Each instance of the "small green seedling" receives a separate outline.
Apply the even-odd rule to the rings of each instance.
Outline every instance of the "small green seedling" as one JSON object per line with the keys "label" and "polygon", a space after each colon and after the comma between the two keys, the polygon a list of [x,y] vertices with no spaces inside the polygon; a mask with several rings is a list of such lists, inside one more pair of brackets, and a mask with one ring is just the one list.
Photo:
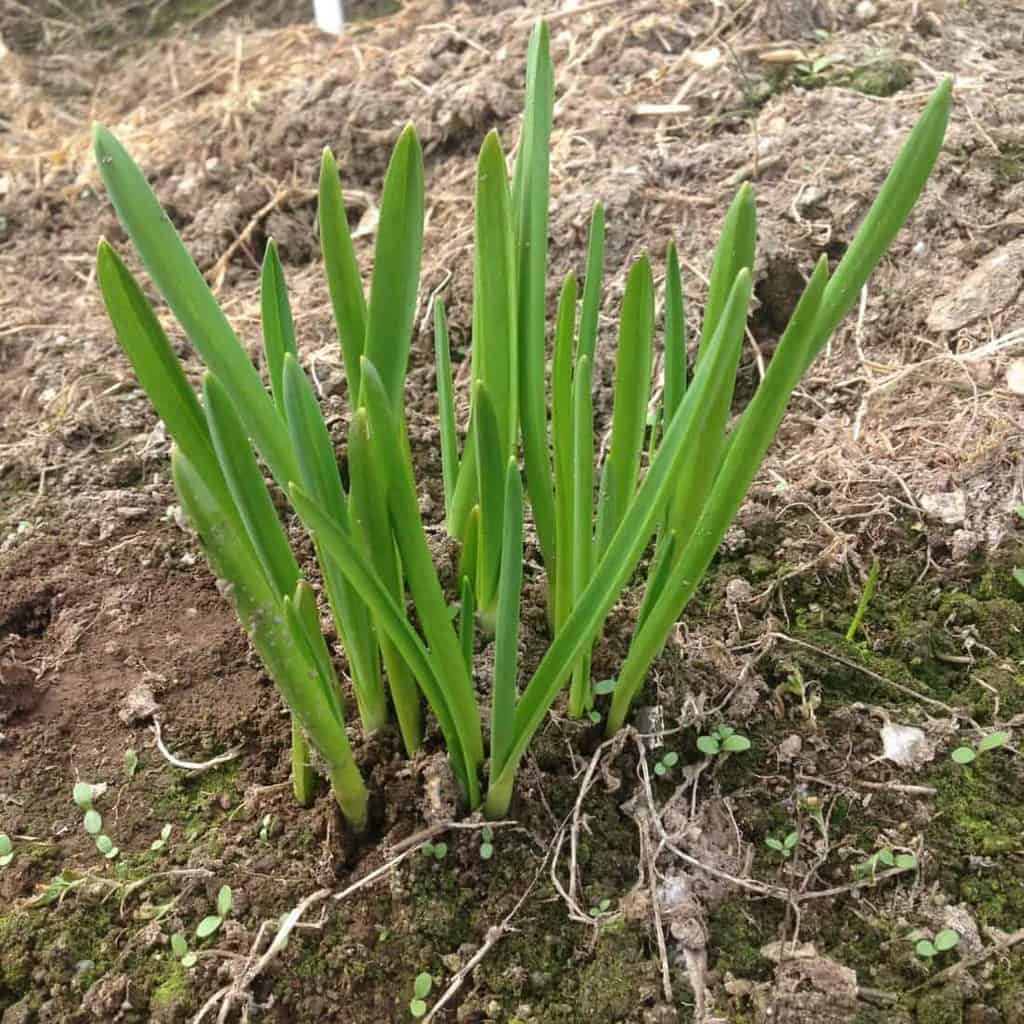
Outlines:
{"label": "small green seedling", "polygon": [[490,860],[493,856],[494,851],[493,840],[493,829],[489,826],[485,826],[481,832],[481,844],[479,849],[479,853],[482,860]]}
{"label": "small green seedling", "polygon": [[183,933],[178,932],[171,936],[170,941],[172,952],[176,959],[179,960],[183,967],[190,968],[197,962],[197,954],[189,949],[187,941]]}
{"label": "small green seedling", "polygon": [[448,844],[442,841],[435,843],[429,842],[425,843],[421,849],[424,856],[429,858],[431,857],[439,861],[444,859],[448,851]]}
{"label": "small green seedling", "polygon": [[133,778],[136,773],[138,767],[139,761],[137,753],[134,749],[129,748],[124,755],[124,767],[125,773],[129,780]]}
{"label": "small green seedling", "polygon": [[654,768],[655,774],[660,777],[667,775],[670,771],[678,762],[679,758],[678,754],[672,751],[668,751],[655,763]]}
{"label": "small green seedling", "polygon": [[764,842],[770,849],[777,853],[784,859],[789,859],[792,855],[799,841],[799,833],[796,829],[786,834],[784,838],[780,839],[773,837],[767,837]]}
{"label": "small green seedling", "polygon": [[264,842],[269,842],[270,834],[274,824],[274,819],[273,815],[268,813],[262,818],[259,833],[259,839]]}
{"label": "small green seedling", "polygon": [[857,632],[860,627],[875,589],[879,571],[879,561],[875,558],[867,578],[854,615],[846,634],[846,641],[852,643],[855,639]]}
{"label": "small green seedling", "polygon": [[29,901],[27,905],[34,908],[55,904],[60,904],[69,892],[84,885],[90,879],[90,875],[81,875],[70,869],[65,869],[58,875],[53,877],[50,882],[40,888],[38,894]]}
{"label": "small green seedling", "polygon": [[223,885],[218,892],[217,901],[217,913],[213,915],[208,915],[201,920],[196,928],[196,936],[200,939],[204,939],[214,934],[220,927],[232,909],[233,903],[232,891],[229,886]]}
{"label": "small green seedling", "polygon": [[913,932],[908,938],[915,942],[915,953],[930,964],[938,954],[954,949],[960,942],[961,936],[954,929],[942,929],[931,939],[921,936],[921,932]]}
{"label": "small green seedling", "polygon": [[961,765],[967,765],[975,761],[979,755],[1004,746],[1009,742],[1010,736],[1009,732],[1003,731],[998,731],[985,735],[975,747],[965,746],[958,747],[953,751],[951,756],[954,762]]}
{"label": "small green seedling", "polygon": [[79,781],[73,788],[73,799],[75,803],[83,812],[83,826],[88,834],[95,837],[96,846],[100,853],[109,860],[115,859],[119,854],[119,849],[115,846],[110,838],[102,832],[103,824],[102,818],[98,811],[93,807],[93,801],[104,793],[107,788],[105,784],[93,785]]}
{"label": "small green seedling", "polygon": [[589,913],[591,918],[597,919],[610,913],[611,903],[611,899],[605,898],[590,908]]}
{"label": "small green seedling", "polygon": [[863,878],[875,875],[880,868],[895,868],[906,871],[916,869],[917,865],[916,857],[908,852],[898,853],[887,847],[879,850],[865,860],[852,866],[851,873],[855,879]]}
{"label": "small green seedling", "polygon": [[91,784],[79,781],[73,788],[73,800],[80,810],[86,812],[92,808],[93,801],[99,794],[99,787],[95,787]]}
{"label": "small green seedling", "polygon": [[172,828],[171,823],[166,823],[161,830],[160,837],[150,843],[150,847],[151,851],[158,851],[164,848],[171,834]]}
{"label": "small green seedling", "polygon": [[814,723],[816,710],[821,705],[820,686],[815,682],[805,680],[799,666],[788,666],[789,672],[785,680],[776,687],[774,691],[778,698],[780,710],[783,706],[782,695],[792,695],[798,698],[800,702],[800,714],[806,720]]}
{"label": "small green seedling", "polygon": [[5,867],[10,864],[14,857],[13,845],[9,836],[4,833],[0,833],[0,867]]}
{"label": "small green seedling", "polygon": [[697,740],[697,746],[700,751],[709,757],[724,753],[736,753],[748,750],[751,744],[748,738],[738,733],[731,727],[727,725],[720,725],[709,734],[699,736]]}
{"label": "small green seedling", "polygon": [[433,979],[429,972],[421,972],[416,977],[414,983],[413,998],[409,1004],[409,1009],[412,1016],[417,1019],[421,1018],[426,1015],[427,1005],[425,1001],[430,994],[433,986]]}
{"label": "small green seedling", "polygon": [[591,722],[596,725],[601,723],[602,719],[601,713],[595,709],[591,709],[588,713],[588,716]]}

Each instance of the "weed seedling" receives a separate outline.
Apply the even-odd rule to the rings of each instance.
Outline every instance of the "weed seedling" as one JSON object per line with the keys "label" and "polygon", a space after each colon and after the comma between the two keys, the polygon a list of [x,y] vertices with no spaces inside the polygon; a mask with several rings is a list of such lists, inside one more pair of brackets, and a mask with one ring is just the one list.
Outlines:
{"label": "weed seedling", "polygon": [[427,1005],[425,1001],[430,994],[433,986],[433,979],[429,972],[421,972],[416,977],[414,982],[413,997],[409,1004],[409,1009],[412,1016],[417,1019],[422,1018],[427,1013]]}
{"label": "weed seedling", "polygon": [[853,618],[846,634],[846,640],[851,643],[854,641],[874,592],[879,571],[879,561],[875,558],[865,584]]}
{"label": "weed seedling", "polygon": [[799,833],[796,829],[786,834],[782,840],[774,837],[766,837],[765,844],[772,850],[785,860],[787,860],[792,857],[793,853],[799,842]]}
{"label": "weed seedling", "polygon": [[917,931],[911,933],[908,938],[915,943],[915,953],[923,960],[929,964],[933,963],[935,957],[954,948],[959,944],[961,937],[954,929],[942,929],[931,940]]}
{"label": "weed seedling", "polygon": [[748,738],[738,733],[731,727],[727,725],[720,725],[709,734],[699,736],[697,740],[697,748],[708,757],[712,757],[722,753],[736,753],[748,750],[751,744]]}
{"label": "weed seedling", "polygon": [[598,919],[610,913],[611,903],[611,899],[604,898],[589,909],[589,914],[591,918]]}
{"label": "weed seedling", "polygon": [[133,778],[137,770],[139,761],[137,753],[134,749],[129,748],[125,751],[124,760],[124,768],[126,776],[129,780]]}
{"label": "weed seedling", "polygon": [[220,927],[230,912],[233,905],[232,891],[229,886],[223,885],[218,892],[217,901],[217,913],[203,918],[196,927],[196,936],[200,939],[204,939],[214,934]]}
{"label": "weed seedling", "polygon": [[274,824],[274,819],[273,815],[268,813],[262,818],[259,833],[259,839],[264,842],[269,842],[270,834]]}
{"label": "weed seedling", "polygon": [[961,765],[967,765],[975,761],[979,755],[1006,745],[1011,737],[1007,731],[998,731],[985,735],[975,747],[965,746],[958,747],[953,751],[951,756],[954,762]]}
{"label": "weed seedling", "polygon": [[171,950],[176,959],[179,960],[183,967],[190,968],[197,962],[197,954],[189,949],[187,941],[184,935],[179,932],[171,936],[170,941]]}
{"label": "weed seedling", "polygon": [[879,868],[897,868],[901,870],[914,870],[917,866],[917,861],[914,855],[906,852],[896,853],[890,848],[886,847],[881,849],[863,861],[852,866],[851,873],[855,880],[875,875]]}
{"label": "weed seedling", "polygon": [[5,867],[10,864],[14,857],[13,845],[9,836],[4,833],[0,833],[0,867]]}
{"label": "weed seedling", "polygon": [[654,771],[657,776],[662,777],[668,774],[673,767],[677,764],[679,759],[678,754],[672,751],[668,751],[654,764]]}
{"label": "weed seedling", "polygon": [[479,850],[480,858],[485,861],[490,860],[494,854],[493,837],[493,829],[489,826],[485,826],[481,832],[481,844]]}
{"label": "weed seedling", "polygon": [[423,845],[422,852],[425,857],[433,858],[439,861],[444,859],[448,851],[448,844],[442,841],[436,843],[428,842]]}
{"label": "weed seedling", "polygon": [[171,823],[166,823],[162,829],[159,838],[151,842],[150,847],[151,851],[159,851],[164,848],[170,836],[172,829]]}
{"label": "weed seedling", "polygon": [[93,806],[93,800],[101,796],[106,790],[106,784],[93,785],[83,782],[77,782],[73,789],[73,799],[75,803],[83,813],[83,826],[88,834],[95,837],[95,841],[98,851],[109,860],[115,859],[119,854],[119,850],[108,836],[102,832],[103,824],[101,815]]}
{"label": "weed seedling", "polygon": [[780,712],[784,709],[783,695],[792,695],[798,698],[800,702],[800,713],[803,718],[811,723],[815,723],[815,713],[821,702],[819,688],[816,683],[805,681],[801,670],[796,666],[792,666],[785,680],[775,688]]}

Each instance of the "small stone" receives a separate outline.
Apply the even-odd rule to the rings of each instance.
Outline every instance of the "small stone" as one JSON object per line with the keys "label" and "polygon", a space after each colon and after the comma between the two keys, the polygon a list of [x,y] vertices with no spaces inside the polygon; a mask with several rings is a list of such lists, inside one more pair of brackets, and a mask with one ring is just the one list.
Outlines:
{"label": "small stone", "polygon": [[861,24],[867,24],[874,20],[878,14],[878,10],[875,4],[868,0],[862,0],[857,5],[854,12],[857,19]]}
{"label": "small stone", "polygon": [[787,737],[779,744],[777,752],[779,761],[785,763],[790,762],[800,755],[802,748],[802,738],[797,734],[792,734]]}
{"label": "small stone", "polygon": [[958,526],[965,522],[967,513],[965,495],[960,489],[949,492],[934,492],[920,495],[919,501],[925,513],[947,525]]}
{"label": "small stone", "polygon": [[730,579],[726,585],[726,598],[728,603],[736,605],[743,605],[749,603],[753,596],[753,588],[749,582],[741,577]]}
{"label": "small stone", "polygon": [[1024,395],[1024,358],[1013,359],[1009,366],[1006,373],[1006,380],[1007,386],[1011,392],[1017,395]]}
{"label": "small stone", "polygon": [[150,719],[157,710],[157,705],[152,688],[144,683],[140,683],[131,689],[125,697],[118,712],[119,719],[126,725],[134,725]]}

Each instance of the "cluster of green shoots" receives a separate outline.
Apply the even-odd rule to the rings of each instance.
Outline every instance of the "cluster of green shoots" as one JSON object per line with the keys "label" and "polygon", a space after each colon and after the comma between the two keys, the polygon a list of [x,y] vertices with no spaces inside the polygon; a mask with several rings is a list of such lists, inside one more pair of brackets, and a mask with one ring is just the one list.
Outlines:
{"label": "cluster of green shoots", "polygon": [[[598,460],[592,399],[605,250],[604,209],[593,210],[582,291],[571,272],[561,286],[548,369],[546,316],[549,153],[555,87],[547,27],[541,23],[529,42],[525,118],[511,181],[497,133],[488,134],[480,151],[476,185],[470,412],[460,447],[446,312],[440,301],[433,308],[446,527],[461,546],[458,594],[445,595],[420,513],[405,420],[404,386],[417,309],[425,208],[422,152],[411,125],[399,135],[385,176],[369,295],[359,273],[334,157],[325,150],[319,180],[319,234],[350,401],[346,484],[314,390],[300,363],[284,276],[274,243],[268,244],[261,279],[262,338],[267,388],[132,158],[104,127],[94,129],[95,157],[113,204],[148,273],[206,366],[199,400],[138,281],[106,241],[98,247],[98,280],[118,338],[174,442],[172,469],[179,500],[265,666],[292,713],[293,781],[300,802],[314,797],[313,755],[354,831],[367,821],[367,790],[351,749],[335,666],[321,631],[319,601],[295,559],[261,466],[265,467],[312,539],[328,605],[345,651],[359,717],[369,735],[396,722],[408,755],[421,747],[424,701],[438,724],[466,807],[502,817],[509,807],[518,765],[547,713],[566,688],[571,715],[596,718],[595,699],[605,702],[608,733],[618,730],[746,495],[799,381],[851,306],[913,206],[938,155],[950,109],[951,84],[939,85],[838,267],[819,260],[753,398],[737,419],[730,416],[750,297],[756,233],[754,192],[743,184],[727,213],[714,257],[698,340],[689,346],[677,249],[669,245],[665,274],[662,388],[652,387],[656,288],[646,255],[629,267],[619,319],[610,443]],[[528,501],[546,573],[550,646],[529,678],[518,664],[524,521]],[[589,671],[592,646],[653,540],[641,606],[626,656],[614,681],[596,693]],[[491,692],[480,698],[473,656],[475,629],[494,637]],[[728,736],[715,741],[722,750],[737,749]]]}

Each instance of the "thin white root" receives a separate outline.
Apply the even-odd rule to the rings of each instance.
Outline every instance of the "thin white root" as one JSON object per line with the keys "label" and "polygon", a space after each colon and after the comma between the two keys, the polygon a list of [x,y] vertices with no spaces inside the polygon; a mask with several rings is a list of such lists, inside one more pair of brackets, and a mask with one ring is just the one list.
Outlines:
{"label": "thin white root", "polygon": [[205,762],[194,762],[181,759],[170,752],[163,742],[160,723],[158,717],[154,714],[152,730],[155,740],[155,745],[163,757],[173,766],[187,771],[198,772],[206,771],[218,765],[237,759],[241,752],[241,748],[234,748]]}

